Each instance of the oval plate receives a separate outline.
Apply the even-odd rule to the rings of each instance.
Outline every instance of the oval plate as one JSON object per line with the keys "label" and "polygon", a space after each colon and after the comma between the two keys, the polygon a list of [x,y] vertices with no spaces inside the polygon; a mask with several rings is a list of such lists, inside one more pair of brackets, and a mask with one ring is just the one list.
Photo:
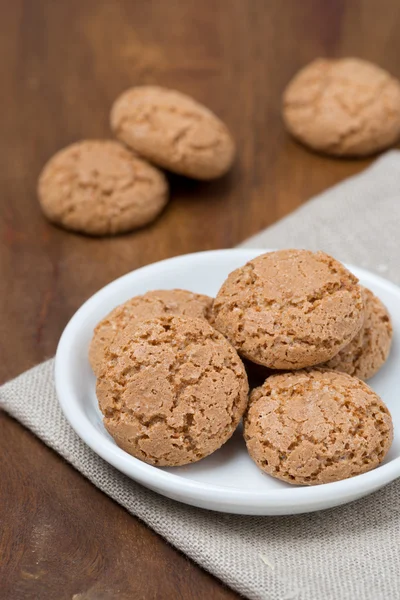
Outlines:
{"label": "oval plate", "polygon": [[393,317],[394,341],[390,357],[382,369],[369,383],[388,405],[393,417],[395,434],[393,444],[383,464],[374,470],[347,480],[311,487],[292,486],[262,473],[248,456],[240,427],[231,439],[217,452],[195,464],[174,468],[160,468],[149,465],[131,456],[118,447],[103,426],[95,392],[95,379],[88,361],[88,349],[94,326],[113,308],[132,297],[150,290],[181,288],[214,296],[224,280],[230,272],[266,250],[235,249],[204,252],[186,255],[159,262],[134,271],[114,281],[92,296],[74,315],[63,332],[57,351],[55,365],[56,390],[64,414],[81,439],[106,461],[136,481],[151,489],[172,499],[198,507],[229,513],[260,515],[296,514],[334,507],[365,496],[400,476],[400,288],[389,282],[360,268],[349,267],[365,286],[369,288],[384,302]]}

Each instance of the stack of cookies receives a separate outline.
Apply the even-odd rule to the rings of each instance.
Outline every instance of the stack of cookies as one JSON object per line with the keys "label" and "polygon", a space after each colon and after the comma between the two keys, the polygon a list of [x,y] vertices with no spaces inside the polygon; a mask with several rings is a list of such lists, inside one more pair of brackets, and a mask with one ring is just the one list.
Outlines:
{"label": "stack of cookies", "polygon": [[[385,404],[363,380],[370,378],[381,368],[389,354],[392,330],[387,310],[371,291],[361,287],[355,277],[339,262],[322,252],[313,253],[305,250],[284,250],[261,255],[230,274],[214,299],[184,290],[153,291],[133,298],[115,309],[96,326],[88,357],[97,378],[97,394],[105,426],[118,445],[136,458],[156,466],[178,466],[198,461],[221,447],[231,436],[243,417],[245,442],[250,456],[262,470],[272,476],[293,484],[312,485],[348,478],[376,467],[384,458],[391,444],[393,433],[391,416]],[[260,382],[249,391],[249,374],[255,371]]]}
{"label": "stack of cookies", "polygon": [[129,89],[116,99],[111,110],[111,128],[118,141],[106,140],[85,140],[71,145],[55,154],[44,167],[38,182],[38,197],[43,212],[50,221],[70,230],[97,236],[117,234],[137,229],[154,221],[166,205],[169,198],[168,180],[159,167],[181,175],[203,180],[210,180],[221,176],[228,171],[234,159],[235,145],[227,127],[208,109],[188,96],[179,92],[155,86],[142,86]]}

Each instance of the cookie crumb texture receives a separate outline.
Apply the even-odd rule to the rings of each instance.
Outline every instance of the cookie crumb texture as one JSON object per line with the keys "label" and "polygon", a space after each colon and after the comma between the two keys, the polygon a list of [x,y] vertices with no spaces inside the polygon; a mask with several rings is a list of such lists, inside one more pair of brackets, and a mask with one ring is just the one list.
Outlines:
{"label": "cookie crumb texture", "polygon": [[244,426],[244,434],[249,454],[261,469],[272,476],[292,484],[311,485],[327,483],[344,479],[369,471],[381,463],[389,449],[393,439],[393,428],[390,413],[379,397],[363,382],[346,374],[329,371],[309,370],[271,376],[263,385],[252,392]]}
{"label": "cookie crumb texture", "polygon": [[234,160],[235,148],[233,140],[226,126],[211,111],[188,96],[179,92],[156,86],[143,86],[127,89],[115,102],[111,111],[111,126],[117,138],[129,146],[139,154],[155,164],[180,174],[199,179],[213,179],[226,173]]}
{"label": "cookie crumb texture", "polygon": [[122,331],[128,324],[132,327],[141,321],[165,315],[180,315],[194,318],[205,319],[211,322],[212,318],[212,305],[213,299],[207,296],[180,289],[172,290],[158,290],[150,291],[142,295],[134,297],[114,309],[103,319],[96,326],[89,350],[89,360],[93,370],[96,375],[100,373],[101,365],[104,359],[106,350],[110,345],[117,332]]}
{"label": "cookie crumb texture", "polygon": [[283,98],[283,117],[287,128],[292,135],[310,147],[334,155],[367,155],[389,147],[398,141],[400,134],[400,82],[383,69],[369,62],[354,58],[346,58],[338,60],[317,59],[302,69],[287,86]]}
{"label": "cookie crumb texture", "polygon": [[334,357],[322,366],[331,369],[347,373],[363,380],[367,380],[375,375],[386,361],[390,352],[393,331],[389,313],[381,301],[368,289],[362,288],[365,311],[364,323],[360,331],[350,343]]}
{"label": "cookie crumb texture", "polygon": [[205,321],[183,317],[171,316],[145,321],[131,331],[129,326],[116,337],[108,352],[97,385],[97,395],[105,426],[118,445],[127,452],[145,462],[159,466],[178,466],[198,461],[216,450],[230,438],[239,423],[247,404],[248,386],[244,368],[237,354],[227,341]]}
{"label": "cookie crumb texture", "polygon": [[86,140],[71,145],[55,154],[45,166],[40,176],[38,186],[38,196],[43,212],[49,220],[71,230],[91,235],[107,235],[125,232],[141,227],[153,221],[163,209],[168,200],[168,183],[162,172],[135,156],[118,142],[102,140]]}
{"label": "cookie crumb texture", "polygon": [[316,365],[330,359],[352,340],[362,326],[364,313],[361,291],[358,281],[342,264],[322,252],[315,253],[304,250],[282,250],[261,255],[230,274],[217,294],[213,307],[216,328],[223,333],[241,355],[252,361],[273,369],[297,369]]}

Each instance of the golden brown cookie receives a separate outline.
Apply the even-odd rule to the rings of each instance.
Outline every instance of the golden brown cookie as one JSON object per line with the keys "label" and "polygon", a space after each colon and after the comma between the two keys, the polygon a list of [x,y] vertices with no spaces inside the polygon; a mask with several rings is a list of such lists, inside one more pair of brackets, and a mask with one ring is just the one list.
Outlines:
{"label": "golden brown cookie", "polygon": [[198,179],[212,179],[220,176],[227,172],[233,162],[235,151],[234,142],[227,128],[211,111],[188,96],[177,91],[155,86],[142,86],[129,89],[119,96],[111,109],[111,126],[116,137],[152,163],[177,173]]}
{"label": "golden brown cookie", "polygon": [[49,220],[67,229],[91,235],[107,235],[125,232],[141,227],[153,221],[163,209],[168,200],[168,185],[164,174],[144,161],[136,157],[118,142],[105,140],[86,140],[71,145],[55,154],[44,167],[38,182],[38,196],[43,212]]}
{"label": "golden brown cookie", "polygon": [[339,371],[366,380],[375,375],[387,360],[390,350],[393,331],[389,313],[381,301],[368,289],[362,288],[365,311],[364,323],[360,331],[351,342],[329,361],[320,366]]}
{"label": "golden brown cookie", "polygon": [[141,322],[136,328],[128,326],[117,335],[107,352],[97,384],[97,395],[105,426],[118,445],[127,452],[145,462],[159,466],[176,466],[195,462],[214,452],[230,438],[239,423],[247,404],[248,385],[244,368],[236,352],[222,335],[215,331],[205,320],[174,316],[165,316]]}
{"label": "golden brown cookie", "polygon": [[251,393],[248,411],[244,420],[244,435],[250,456],[262,470],[272,476],[292,484],[313,485],[341,480],[369,471],[380,464],[391,446],[393,435],[392,419],[388,409],[376,393],[363,382],[346,374],[315,369],[270,376],[264,384]]}
{"label": "golden brown cookie", "polygon": [[339,60],[317,59],[302,69],[287,86],[283,96],[283,118],[287,128],[292,135],[311,148],[333,155],[349,155],[358,156],[367,155],[389,147],[398,141],[400,134],[400,82],[380,67],[366,61],[354,58],[344,58]]}
{"label": "golden brown cookie", "polygon": [[213,307],[216,328],[228,339],[241,355],[252,361],[273,369],[297,369],[318,364],[331,358],[347,345],[360,329],[364,318],[364,312],[360,287],[356,278],[340,263],[323,252],[312,252],[304,250],[282,250],[261,255],[230,274],[217,294]]}
{"label": "golden brown cookie", "polygon": [[116,333],[122,330],[128,325],[132,325],[141,321],[164,315],[179,315],[196,318],[203,318],[211,322],[212,305],[213,299],[207,296],[180,289],[160,290],[150,291],[142,295],[134,297],[114,309],[103,319],[96,326],[89,350],[89,358],[94,374],[98,374],[107,348],[109,347]]}

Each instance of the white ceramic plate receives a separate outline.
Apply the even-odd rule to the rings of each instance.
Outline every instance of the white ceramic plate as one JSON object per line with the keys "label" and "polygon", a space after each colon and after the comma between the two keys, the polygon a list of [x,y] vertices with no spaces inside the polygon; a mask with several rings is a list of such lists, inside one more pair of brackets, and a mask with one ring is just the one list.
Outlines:
{"label": "white ceramic plate", "polygon": [[89,364],[87,354],[94,326],[113,308],[131,297],[153,289],[182,288],[214,296],[229,272],[266,250],[235,249],[204,252],[182,256],[159,262],[129,273],[106,286],[87,301],[76,313],[67,326],[61,338],[56,355],[55,372],[57,394],[64,414],[79,436],[100,456],[128,476],[153,490],[170,498],[195,506],[230,513],[268,515],[303,513],[333,507],[365,496],[400,476],[400,288],[362,269],[350,267],[361,282],[381,298],[391,313],[395,332],[393,347],[389,359],[382,369],[369,383],[387,404],[393,416],[395,435],[392,447],[383,464],[375,470],[343,481],[311,487],[291,486],[262,473],[248,456],[240,429],[219,451],[195,464],[176,468],[157,468],[135,459],[117,446],[104,428],[95,393],[95,379]]}

